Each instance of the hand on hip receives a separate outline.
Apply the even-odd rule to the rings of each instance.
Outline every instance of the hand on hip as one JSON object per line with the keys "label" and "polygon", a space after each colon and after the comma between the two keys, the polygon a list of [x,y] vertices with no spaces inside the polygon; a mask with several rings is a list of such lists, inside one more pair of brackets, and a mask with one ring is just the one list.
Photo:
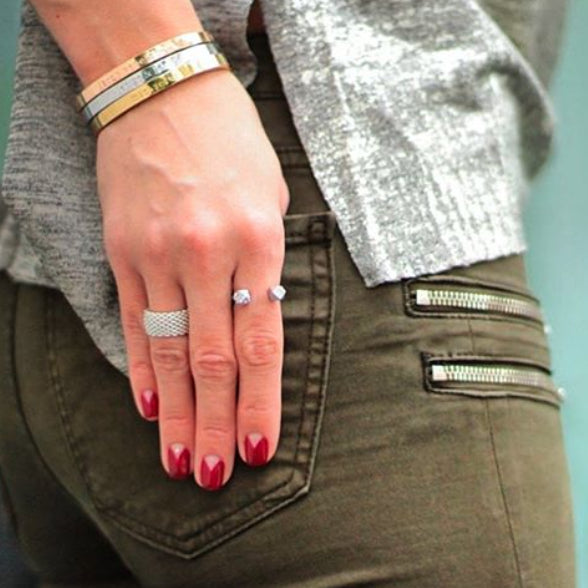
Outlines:
{"label": "hand on hip", "polygon": [[[117,283],[132,389],[138,410],[146,418],[159,420],[162,465],[172,478],[185,478],[192,473],[200,486],[215,490],[229,480],[235,460],[235,441],[241,458],[252,465],[262,465],[271,459],[278,445],[281,415],[281,376],[283,357],[283,330],[280,300],[280,280],[285,251],[283,218],[290,200],[278,159],[260,121],[255,105],[234,74],[223,70],[195,77],[141,104],[103,130],[98,139],[97,165],[98,187],[103,217],[104,246]],[[145,309],[157,312],[186,310],[170,316],[151,315],[151,319],[165,318],[164,328],[176,327],[171,336],[148,336],[143,321]],[[239,294],[233,299],[234,291],[249,290],[250,303]]]}

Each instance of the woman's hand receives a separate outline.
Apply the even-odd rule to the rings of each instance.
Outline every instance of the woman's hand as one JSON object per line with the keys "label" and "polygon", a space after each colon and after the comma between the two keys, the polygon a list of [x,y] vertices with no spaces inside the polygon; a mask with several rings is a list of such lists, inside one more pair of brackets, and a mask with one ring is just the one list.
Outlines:
{"label": "woman's hand", "polygon": [[[233,470],[236,442],[241,457],[252,465],[261,465],[273,457],[279,441],[281,410],[281,375],[283,356],[283,330],[280,303],[269,301],[266,289],[279,283],[285,254],[283,219],[290,199],[278,159],[264,130],[252,99],[231,71],[221,70],[200,74],[147,100],[107,126],[98,136],[97,175],[103,218],[104,246],[117,283],[132,389],[137,407],[146,418],[159,416],[161,463],[172,478],[183,478],[193,472],[197,483],[212,490],[227,482]],[[145,307],[158,312],[189,308],[189,336],[156,338],[146,336],[142,320]],[[251,304],[232,307],[232,291],[243,288],[251,290]],[[246,444],[246,435],[252,434],[252,445]]]}

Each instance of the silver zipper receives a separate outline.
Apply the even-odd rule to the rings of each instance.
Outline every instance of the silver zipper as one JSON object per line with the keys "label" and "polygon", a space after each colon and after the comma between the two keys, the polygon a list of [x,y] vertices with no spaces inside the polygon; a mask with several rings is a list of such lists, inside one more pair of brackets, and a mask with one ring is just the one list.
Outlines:
{"label": "silver zipper", "polygon": [[416,306],[423,308],[439,307],[463,309],[471,311],[480,311],[492,313],[498,313],[518,316],[542,322],[543,318],[540,306],[537,302],[530,298],[525,298],[503,293],[496,290],[487,292],[473,291],[452,286],[450,287],[420,287],[411,289],[414,294],[413,300]]}
{"label": "silver zipper", "polygon": [[564,390],[556,386],[550,374],[531,366],[527,367],[509,364],[500,364],[484,365],[458,362],[450,363],[445,362],[439,363],[431,362],[430,379],[434,382],[441,382],[449,384],[480,384],[503,385],[515,385],[538,388],[554,394],[561,401],[564,397]]}

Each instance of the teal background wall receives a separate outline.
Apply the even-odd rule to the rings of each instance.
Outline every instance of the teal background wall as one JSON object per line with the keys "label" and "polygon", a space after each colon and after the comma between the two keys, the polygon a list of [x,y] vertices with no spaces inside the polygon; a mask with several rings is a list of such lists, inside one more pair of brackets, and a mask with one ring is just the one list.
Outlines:
{"label": "teal background wall", "polygon": [[[541,299],[547,321],[551,326],[550,342],[552,347],[554,374],[559,385],[567,391],[567,397],[563,410],[566,443],[572,479],[576,526],[576,545],[579,588],[588,588],[588,458],[588,395],[585,390],[588,379],[588,357],[584,356],[588,349],[588,276],[586,259],[588,255],[588,161],[586,155],[588,145],[588,0],[571,0],[563,52],[551,90],[559,122],[555,148],[550,161],[536,183],[526,210],[525,221],[529,246],[528,258],[529,280],[532,288]],[[18,23],[19,0],[3,0],[0,6],[0,162],[3,158],[12,93],[12,80]]]}
{"label": "teal background wall", "polygon": [[535,185],[524,217],[529,245],[529,282],[542,300],[547,320],[553,329],[550,338],[553,355],[554,377],[567,393],[563,414],[565,438],[571,472],[575,514],[578,588],[588,588],[588,358],[584,355],[588,350],[588,193],[588,37],[588,0],[570,0],[565,42],[562,55],[551,89],[558,119],[558,129],[555,148],[549,163]]}
{"label": "teal background wall", "polygon": [[20,0],[3,0],[0,4],[0,171],[2,168],[2,164],[4,154],[7,129],[7,124],[10,112],[10,106],[12,95],[12,79],[14,64],[14,59],[16,48],[16,35],[18,28],[18,14],[20,6]]}

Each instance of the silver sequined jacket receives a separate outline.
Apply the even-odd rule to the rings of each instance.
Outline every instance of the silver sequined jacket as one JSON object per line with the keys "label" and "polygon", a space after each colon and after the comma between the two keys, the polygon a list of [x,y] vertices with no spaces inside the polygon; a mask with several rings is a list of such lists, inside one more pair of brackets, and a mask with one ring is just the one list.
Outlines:
{"label": "silver sequined jacket", "polygon": [[[558,52],[566,0],[261,0],[268,37],[296,127],[325,198],[335,215],[352,257],[367,287],[526,250],[521,217],[530,181],[546,159],[553,136],[554,116],[546,90]],[[94,341],[115,367],[128,374],[117,305],[112,303],[114,280],[102,247],[100,209],[95,176],[95,139],[75,110],[72,98],[81,88],[73,70],[27,0],[23,2],[12,109],[0,196],[0,264],[15,280],[60,288],[83,321]],[[256,59],[246,41],[246,26],[251,0],[192,0],[204,27],[214,34],[240,81],[247,87],[256,76]]]}

